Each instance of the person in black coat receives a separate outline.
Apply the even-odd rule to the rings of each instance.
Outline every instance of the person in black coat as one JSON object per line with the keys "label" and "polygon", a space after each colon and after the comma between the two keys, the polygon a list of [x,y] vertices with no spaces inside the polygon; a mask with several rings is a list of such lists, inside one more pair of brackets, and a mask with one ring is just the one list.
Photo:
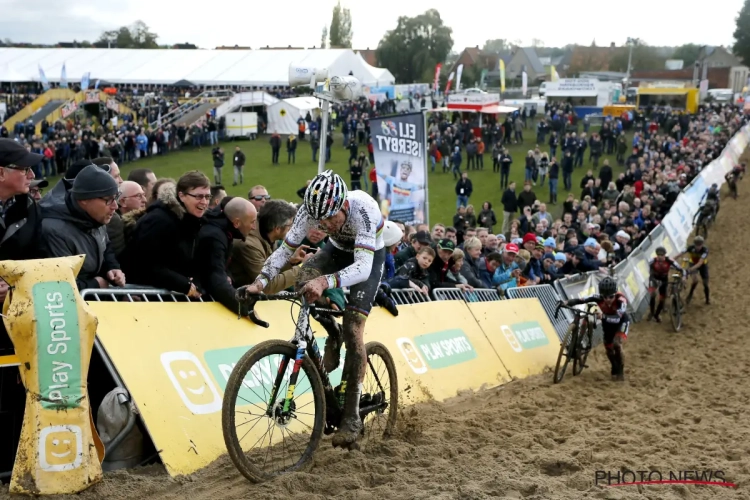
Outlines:
{"label": "person in black coat", "polygon": [[234,313],[247,314],[245,304],[241,306],[235,297],[235,289],[228,271],[228,263],[232,253],[234,239],[244,239],[255,227],[257,212],[254,205],[249,201],[239,197],[226,197],[219,206],[207,212],[204,217],[204,223],[199,232],[197,246],[196,259],[201,285],[207,293]]}
{"label": "person in black coat", "polygon": [[131,237],[121,258],[122,265],[131,282],[186,294],[193,298],[201,297],[201,289],[194,261],[198,234],[201,224],[201,219],[208,208],[211,196],[210,181],[204,174],[198,171],[192,171],[183,175],[178,181],[174,192],[168,194],[148,207],[145,214],[138,219]]}
{"label": "person in black coat", "polygon": [[516,184],[515,182],[511,182],[503,194],[501,201],[503,206],[504,216],[502,227],[502,234],[507,234],[510,229],[510,225],[519,207],[517,196],[515,192]]}

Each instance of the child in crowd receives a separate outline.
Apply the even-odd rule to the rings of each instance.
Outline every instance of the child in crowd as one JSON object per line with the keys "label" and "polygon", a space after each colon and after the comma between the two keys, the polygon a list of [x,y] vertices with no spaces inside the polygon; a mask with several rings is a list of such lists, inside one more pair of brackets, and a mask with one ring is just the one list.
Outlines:
{"label": "child in crowd", "polygon": [[428,271],[433,261],[436,256],[435,252],[431,247],[427,246],[420,249],[415,257],[408,259],[397,271],[395,277],[388,282],[392,289],[403,288],[411,288],[421,292],[426,295],[429,294],[429,278]]}

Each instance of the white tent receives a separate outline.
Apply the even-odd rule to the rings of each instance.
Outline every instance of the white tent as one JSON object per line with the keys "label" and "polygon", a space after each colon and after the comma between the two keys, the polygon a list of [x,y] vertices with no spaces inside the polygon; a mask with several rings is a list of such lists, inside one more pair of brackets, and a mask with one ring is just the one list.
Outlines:
{"label": "white tent", "polygon": [[276,103],[280,100],[265,92],[256,91],[254,92],[249,92],[237,93],[231,98],[220,105],[216,110],[216,118],[219,118],[242,107],[253,107],[262,106],[267,107]]}
{"label": "white tent", "polygon": [[13,69],[10,65],[6,64],[0,70],[0,82],[6,83],[10,83],[27,82],[31,81],[31,77],[20,74],[19,72]]}
{"label": "white tent", "polygon": [[375,87],[393,85],[395,81],[395,77],[393,75],[388,69],[384,68],[379,68],[372,66],[366,62],[360,51],[357,54],[362,62],[362,63],[367,69],[375,78],[375,83],[370,85]]}
{"label": "white tent", "polygon": [[269,50],[182,50],[162,49],[144,50],[140,49],[54,48],[37,49],[17,48],[0,48],[0,82],[14,76],[22,75],[28,81],[39,81],[39,66],[43,69],[50,82],[58,82],[64,64],[69,82],[79,82],[83,74],[90,73],[92,83],[98,79],[116,84],[153,84],[170,85],[184,79],[199,85],[282,86],[288,85],[288,72],[290,64],[329,69],[329,74],[342,76],[352,74],[366,86],[393,84],[393,78],[390,72],[367,65],[362,58],[349,49]]}
{"label": "white tent", "polygon": [[318,99],[310,96],[303,96],[282,100],[272,105],[267,108],[268,124],[267,131],[270,133],[276,132],[282,135],[297,134],[299,130],[298,119],[304,119],[309,111],[312,117],[316,118],[320,111],[320,104]]}

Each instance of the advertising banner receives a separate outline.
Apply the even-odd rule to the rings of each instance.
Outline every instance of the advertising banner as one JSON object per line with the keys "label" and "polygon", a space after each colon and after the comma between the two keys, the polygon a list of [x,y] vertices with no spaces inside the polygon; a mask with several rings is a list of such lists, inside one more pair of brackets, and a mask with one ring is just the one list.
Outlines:
{"label": "advertising banner", "polygon": [[116,113],[119,113],[120,109],[120,107],[119,102],[115,99],[109,98],[106,103],[106,107]]}
{"label": "advertising banner", "polygon": [[102,479],[101,461],[104,457],[104,450],[91,418],[87,384],[87,376],[98,322],[78,292],[75,279],[84,261],[83,255],[53,259],[0,262],[0,273],[14,291],[3,306],[3,321],[11,339],[19,362],[19,372],[27,394],[23,423],[10,485],[10,492],[31,495],[72,494],[80,492]]}
{"label": "advertising banner", "polygon": [[568,299],[579,298],[595,294],[597,290],[597,286],[600,279],[599,271],[591,271],[590,272],[577,274],[558,281],[559,284],[563,289]]}
{"label": "advertising banner", "polygon": [[385,217],[412,225],[428,221],[427,206],[427,187],[424,116],[421,112],[370,119],[370,124],[375,163],[378,180],[378,195],[382,213]]}
{"label": "advertising banner", "polygon": [[84,100],[85,104],[96,104],[100,102],[100,94],[98,90],[85,90],[84,93]]}
{"label": "advertising banner", "polygon": [[64,120],[66,118],[75,112],[78,108],[76,101],[72,100],[62,106],[61,111],[61,116]]}
{"label": "advertising banner", "polygon": [[[221,413],[224,391],[233,367],[253,345],[271,339],[290,339],[295,329],[287,302],[261,302],[256,306],[259,316],[271,322],[267,330],[238,317],[218,303],[138,303],[94,302],[90,304],[100,318],[99,338],[132,396],[168,472],[173,476],[189,474],[207,465],[226,452],[222,430]],[[384,344],[393,356],[398,377],[400,404],[408,405],[429,400],[441,401],[455,396],[460,391],[500,385],[512,379],[464,302],[452,301],[400,306],[398,318],[380,308],[374,308],[367,321],[365,342],[375,340]],[[266,369],[261,368],[246,378],[239,396],[246,400],[249,409],[260,401],[273,382],[279,360],[270,358]],[[250,446],[268,432],[268,423],[264,421],[251,428],[242,442]],[[325,345],[324,329],[314,319],[311,324],[322,354]],[[330,376],[333,387],[339,385],[344,359]],[[536,331],[518,332],[523,341],[536,342]],[[515,315],[512,325],[535,321],[534,317]],[[298,424],[288,432],[310,432]],[[300,395],[310,382],[300,378]],[[280,442],[282,434],[277,431],[270,439]],[[206,331],[221,331],[222,335],[206,335]]]}
{"label": "advertising banner", "polygon": [[560,344],[560,339],[538,299],[518,299],[495,302],[472,303],[468,305],[482,330],[511,376],[521,378],[542,373],[548,367],[552,367],[556,362]]}
{"label": "advertising banner", "polygon": [[388,86],[363,86],[362,88],[363,94],[370,100],[380,101],[380,102],[396,98],[395,88],[392,84]]}

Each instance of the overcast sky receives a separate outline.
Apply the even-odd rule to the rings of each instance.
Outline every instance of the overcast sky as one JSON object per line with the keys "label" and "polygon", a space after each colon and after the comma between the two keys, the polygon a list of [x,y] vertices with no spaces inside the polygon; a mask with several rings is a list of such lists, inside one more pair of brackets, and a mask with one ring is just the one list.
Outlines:
{"label": "overcast sky", "polygon": [[[732,44],[736,17],[744,0],[714,0],[709,3],[681,4],[666,0],[630,0],[619,5],[605,0],[477,2],[478,8],[471,8],[469,3],[452,0],[379,0],[374,2],[351,0],[342,0],[342,5],[351,8],[353,23],[353,49],[375,48],[386,31],[395,27],[398,16],[414,16],[430,8],[437,8],[446,24],[453,29],[454,50],[458,52],[468,46],[482,45],[486,39],[503,38],[529,45],[534,38],[542,40],[546,46],[562,46],[569,43],[607,45],[612,42],[622,45],[628,36],[639,38],[651,45],[679,45],[685,43],[723,45]],[[159,36],[159,44],[193,43],[202,48],[213,48],[220,45],[261,46],[319,46],[323,26],[329,23],[336,0],[305,0],[210,2],[184,2],[177,6],[174,2],[147,0],[118,0],[114,2],[95,2],[84,0],[0,0],[4,14],[0,18],[0,37],[18,41],[49,44],[61,41],[85,40],[94,41],[102,32],[141,19]]]}

